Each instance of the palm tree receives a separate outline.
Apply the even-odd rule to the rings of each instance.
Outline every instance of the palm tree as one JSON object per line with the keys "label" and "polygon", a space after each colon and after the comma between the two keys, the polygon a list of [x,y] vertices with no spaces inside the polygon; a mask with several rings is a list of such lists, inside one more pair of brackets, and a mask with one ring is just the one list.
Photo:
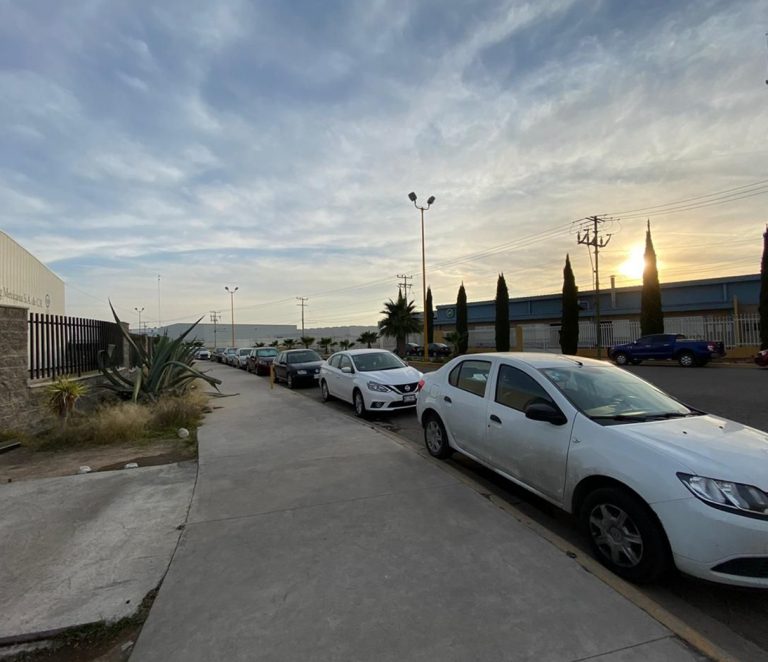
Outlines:
{"label": "palm tree", "polygon": [[315,338],[310,336],[303,336],[300,338],[300,342],[305,346],[305,348],[309,349],[309,348],[315,340]]}
{"label": "palm tree", "polygon": [[263,342],[257,342],[253,345],[256,347],[264,347],[265,345],[265,343]]}
{"label": "palm tree", "polygon": [[271,347],[278,347],[279,343],[279,341],[278,340],[274,340],[268,345]]}
{"label": "palm tree", "polygon": [[347,340],[342,340],[338,343],[343,350],[347,350],[354,346],[355,344],[354,342]]}
{"label": "palm tree", "polygon": [[380,312],[386,317],[379,322],[379,327],[381,335],[395,338],[397,345],[397,353],[402,356],[405,354],[405,345],[408,334],[417,332],[421,330],[421,322],[414,314],[414,301],[409,302],[399,291],[397,301],[390,300],[384,304],[386,308]]}
{"label": "palm tree", "polygon": [[318,342],[319,346],[322,347],[325,354],[329,354],[329,348],[333,342],[333,339],[330,337],[321,337]]}
{"label": "palm tree", "polygon": [[282,343],[286,348],[287,349],[293,349],[293,348],[296,343],[296,339],[292,339],[288,338],[290,339],[284,339]]}
{"label": "palm tree", "polygon": [[371,344],[379,338],[378,333],[371,331],[366,331],[361,333],[356,341],[362,344],[366,344],[369,349],[371,348]]}
{"label": "palm tree", "polygon": [[463,335],[457,332],[450,332],[444,335],[444,340],[453,347],[454,355],[458,355],[460,352],[460,347],[463,339]]}
{"label": "palm tree", "polygon": [[329,343],[329,347],[331,351],[332,352],[336,350],[334,348],[339,344],[338,341],[332,341]]}

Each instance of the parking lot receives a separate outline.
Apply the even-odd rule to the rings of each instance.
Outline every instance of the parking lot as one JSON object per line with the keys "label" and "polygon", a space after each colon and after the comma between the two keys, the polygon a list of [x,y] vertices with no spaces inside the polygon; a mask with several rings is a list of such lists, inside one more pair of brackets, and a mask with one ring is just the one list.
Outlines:
{"label": "parking lot", "polygon": [[[733,588],[708,583],[676,575],[661,585],[642,587],[642,592],[690,626],[705,634],[715,643],[738,659],[768,661],[768,592]],[[627,368],[690,406],[719,415],[768,431],[768,408],[765,404],[768,370],[760,370],[750,366],[730,366],[718,365],[695,369],[683,369],[673,365],[642,366]],[[546,502],[462,456],[455,455],[448,462],[484,490],[511,505],[522,514],[588,554],[588,543],[569,516]],[[368,423],[398,436],[405,445],[420,450],[423,446],[423,435],[413,411],[371,417]],[[344,416],[354,416],[351,405],[336,401],[325,404]],[[297,390],[302,396],[320,400],[319,388],[306,387]],[[269,388],[269,379],[254,377],[255,387]]]}

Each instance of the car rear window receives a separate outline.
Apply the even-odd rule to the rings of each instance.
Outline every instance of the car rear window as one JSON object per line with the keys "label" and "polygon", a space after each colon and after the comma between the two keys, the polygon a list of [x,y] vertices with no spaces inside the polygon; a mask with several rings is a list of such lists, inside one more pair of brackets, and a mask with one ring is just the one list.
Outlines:
{"label": "car rear window", "polygon": [[295,363],[302,363],[316,361],[322,361],[321,357],[315,352],[311,350],[304,351],[300,351],[287,354],[287,362],[292,364]]}
{"label": "car rear window", "polygon": [[462,362],[452,370],[449,376],[449,383],[459,389],[464,390],[479,396],[484,397],[491,365],[490,362],[474,360],[468,360]]}

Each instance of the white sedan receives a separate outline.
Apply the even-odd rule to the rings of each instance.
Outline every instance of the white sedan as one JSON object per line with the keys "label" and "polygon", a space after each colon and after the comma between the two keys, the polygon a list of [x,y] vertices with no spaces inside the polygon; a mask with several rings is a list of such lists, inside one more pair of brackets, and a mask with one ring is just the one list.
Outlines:
{"label": "white sedan", "polygon": [[422,373],[408,365],[391,352],[377,349],[360,349],[336,352],[321,366],[319,378],[322,398],[324,402],[333,397],[352,403],[357,417],[365,417],[368,412],[384,412],[414,408],[416,404],[416,392]]}
{"label": "white sedan", "polygon": [[768,433],[692,409],[639,378],[608,363],[582,358],[530,353],[488,353],[458,357],[422,379],[416,412],[424,429],[426,447],[433,456],[444,459],[455,449],[580,518],[598,559],[618,574],[637,583],[656,580],[674,563],[683,572],[713,581],[743,586],[768,587]]}

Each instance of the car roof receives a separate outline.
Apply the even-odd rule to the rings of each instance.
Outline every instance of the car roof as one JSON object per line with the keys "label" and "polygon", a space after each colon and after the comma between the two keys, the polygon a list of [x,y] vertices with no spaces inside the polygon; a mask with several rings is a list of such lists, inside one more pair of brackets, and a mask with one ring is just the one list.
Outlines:
{"label": "car roof", "polygon": [[284,350],[285,353],[302,352],[310,351],[315,352],[316,352],[316,350],[307,348],[293,348],[295,349]]}
{"label": "car roof", "polygon": [[358,349],[340,350],[343,352],[354,356],[357,355],[367,354],[374,353],[393,353],[388,350],[375,348],[368,349],[367,347],[363,349]]}
{"label": "car roof", "polygon": [[488,352],[475,354],[475,353],[462,355],[462,359],[505,358],[517,360],[537,369],[555,367],[564,367],[575,363],[593,367],[615,367],[610,363],[603,361],[584,357],[538,352]]}

